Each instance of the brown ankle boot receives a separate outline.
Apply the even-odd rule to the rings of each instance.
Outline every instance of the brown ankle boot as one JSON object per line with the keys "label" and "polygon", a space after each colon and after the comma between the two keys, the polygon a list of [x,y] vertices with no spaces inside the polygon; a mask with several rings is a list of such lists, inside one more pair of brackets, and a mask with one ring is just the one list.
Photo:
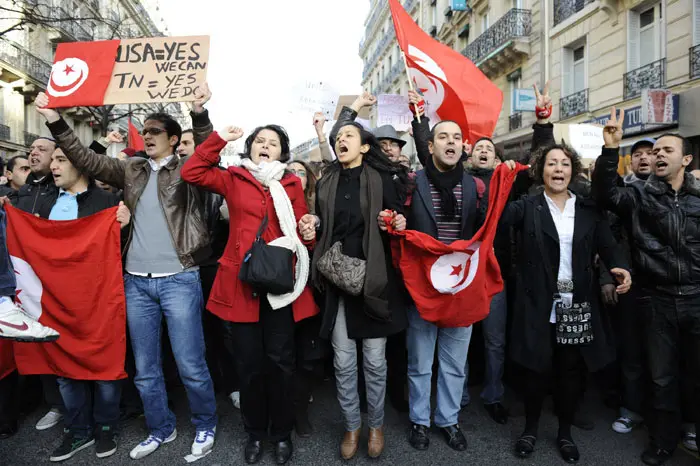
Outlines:
{"label": "brown ankle boot", "polygon": [[353,458],[356,454],[358,450],[359,444],[360,433],[360,429],[356,429],[358,430],[347,432],[345,433],[341,445],[341,457],[345,460],[349,460]]}
{"label": "brown ankle boot", "polygon": [[368,454],[370,458],[375,458],[379,457],[382,453],[385,445],[385,441],[382,427],[376,429],[372,428],[369,429]]}

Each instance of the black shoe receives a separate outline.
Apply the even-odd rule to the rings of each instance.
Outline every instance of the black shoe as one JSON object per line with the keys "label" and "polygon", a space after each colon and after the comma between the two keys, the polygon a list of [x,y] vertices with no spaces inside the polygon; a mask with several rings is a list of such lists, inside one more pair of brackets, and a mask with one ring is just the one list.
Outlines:
{"label": "black shoe", "polygon": [[258,463],[261,459],[263,453],[262,442],[258,440],[254,440],[251,436],[249,438],[245,448],[245,460],[247,464],[254,464]]}
{"label": "black shoe", "polygon": [[488,404],[484,405],[485,409],[496,423],[504,425],[508,422],[508,412],[504,406],[500,403],[496,403],[492,404]]}
{"label": "black shoe", "polygon": [[412,447],[418,450],[427,450],[429,446],[429,440],[428,427],[422,425],[414,424],[413,423],[409,439],[409,442]]}
{"label": "black shoe", "polygon": [[570,439],[562,438],[558,438],[557,443],[560,454],[564,460],[568,463],[572,464],[578,462],[580,457],[578,449],[574,442]]}
{"label": "black shoe", "polygon": [[16,421],[11,423],[1,424],[0,427],[0,441],[11,437],[16,434],[18,430],[18,426]]}
{"label": "black shoe", "polygon": [[275,458],[276,464],[281,465],[286,464],[290,459],[293,453],[293,445],[290,439],[288,438],[275,444]]}
{"label": "black shoe", "polygon": [[136,419],[144,416],[143,410],[136,409],[130,408],[120,410],[120,421],[125,422],[132,419]]}
{"label": "black shoe", "polygon": [[62,443],[50,456],[50,462],[60,462],[71,458],[79,451],[94,445],[95,439],[91,437],[89,438],[77,438],[71,433],[69,432],[64,435]]}
{"label": "black shoe", "polygon": [[295,415],[295,427],[296,435],[301,438],[311,438],[313,431],[313,427],[310,422],[307,409],[297,409]]}
{"label": "black shoe", "polygon": [[595,429],[595,424],[593,420],[579,411],[575,415],[573,420],[572,425],[582,430],[591,431]]}
{"label": "black shoe", "polygon": [[460,428],[459,424],[454,424],[456,425],[440,428],[447,443],[451,448],[457,451],[465,451],[467,447],[467,441],[465,437]]}
{"label": "black shoe", "polygon": [[105,458],[114,454],[117,450],[118,433],[114,429],[107,426],[103,426],[97,431],[96,454],[97,458]]}
{"label": "black shoe", "polygon": [[522,458],[528,458],[534,451],[537,439],[534,435],[524,434],[516,441],[515,448],[516,455]]}
{"label": "black shoe", "polygon": [[643,453],[641,458],[643,463],[647,465],[654,466],[658,466],[663,464],[671,458],[674,452],[655,447],[649,447]]}

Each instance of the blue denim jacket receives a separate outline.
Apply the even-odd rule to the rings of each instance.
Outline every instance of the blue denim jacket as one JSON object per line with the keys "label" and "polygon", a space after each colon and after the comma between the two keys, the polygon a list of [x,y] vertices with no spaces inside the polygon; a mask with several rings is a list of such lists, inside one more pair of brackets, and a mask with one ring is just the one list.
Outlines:
{"label": "blue denim jacket", "polygon": [[7,246],[7,216],[4,209],[0,208],[0,292],[0,296],[6,296],[15,299],[16,279],[13,267]]}

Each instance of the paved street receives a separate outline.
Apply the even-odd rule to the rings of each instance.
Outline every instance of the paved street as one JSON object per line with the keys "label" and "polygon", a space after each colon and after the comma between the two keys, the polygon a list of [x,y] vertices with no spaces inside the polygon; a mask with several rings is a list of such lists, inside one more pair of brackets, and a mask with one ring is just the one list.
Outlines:
{"label": "paved street", "polygon": [[[555,448],[556,423],[549,408],[544,416],[536,453],[530,461],[516,459],[511,453],[512,445],[520,433],[524,423],[524,418],[515,416],[507,426],[500,426],[492,422],[482,407],[474,404],[462,412],[461,423],[470,444],[467,453],[457,453],[448,448],[437,431],[431,432],[431,446],[428,451],[419,452],[411,448],[407,441],[408,420],[387,406],[387,447],[380,461],[370,460],[366,455],[366,427],[360,452],[350,464],[427,465],[475,464],[480,466],[493,465],[564,465]],[[613,412],[593,403],[586,407],[597,417],[596,430],[589,432],[575,430],[574,435],[581,451],[581,465],[610,465],[621,466],[642,464],[639,457],[644,445],[646,433],[643,429],[627,437],[610,431]],[[343,429],[332,383],[327,383],[317,391],[312,408],[312,420],[317,432],[312,439],[295,441],[296,450],[290,465],[344,465],[338,454],[338,443]],[[11,439],[0,442],[0,464],[11,466],[50,464],[48,460],[51,450],[60,443],[61,430],[57,427],[45,432],[37,432],[32,426],[44,412],[38,411],[22,422],[20,432]],[[221,397],[219,401],[220,421],[218,428],[217,443],[213,452],[195,463],[199,466],[213,466],[243,464],[242,451],[245,440],[239,411],[234,409],[229,401]],[[137,463],[145,466],[173,466],[186,463],[184,457],[188,455],[194,432],[187,419],[186,399],[177,399],[179,436],[176,441],[163,447],[155,454]],[[109,466],[135,464],[128,456],[129,449],[143,439],[146,433],[143,420],[132,420],[124,426],[117,454],[105,460],[96,459],[93,448],[84,450],[65,463],[69,465],[91,465]],[[693,457],[679,449],[669,465],[682,466],[698,464]],[[261,464],[274,465],[269,451]],[[478,401],[478,392],[474,391],[473,399]]]}

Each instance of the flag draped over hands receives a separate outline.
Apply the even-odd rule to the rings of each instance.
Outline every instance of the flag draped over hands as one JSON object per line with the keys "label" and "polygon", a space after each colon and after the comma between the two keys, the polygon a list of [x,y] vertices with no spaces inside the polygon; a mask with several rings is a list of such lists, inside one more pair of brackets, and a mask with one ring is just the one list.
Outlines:
{"label": "flag draped over hands", "polygon": [[13,343],[15,361],[20,374],[51,374],[79,380],[116,380],[126,377],[124,370],[126,343],[126,316],[120,245],[120,225],[116,221],[116,207],[104,210],[94,215],[72,221],[54,221],[38,218],[6,205],[8,220],[7,243],[17,280],[16,303],[41,323],[58,331],[61,337],[53,343]]}
{"label": "flag draped over hands", "polygon": [[528,167],[517,164],[517,169],[512,171],[502,163],[494,172],[490,185],[488,213],[484,224],[474,237],[468,240],[459,240],[447,245],[427,234],[412,230],[392,231],[392,255],[400,270],[407,288],[422,318],[440,327],[466,327],[485,318],[489,313],[491,297],[503,289],[501,272],[492,247],[501,214],[508,200],[509,194],[517,172]]}
{"label": "flag draped over hands", "polygon": [[396,36],[400,47],[406,58],[414,85],[423,96],[428,104],[430,112],[435,112],[441,120],[452,120],[458,123],[464,133],[464,137],[472,143],[482,137],[491,137],[496,126],[503,102],[503,92],[481,72],[474,63],[456,51],[432,38],[418,26],[397,0],[389,0]]}

